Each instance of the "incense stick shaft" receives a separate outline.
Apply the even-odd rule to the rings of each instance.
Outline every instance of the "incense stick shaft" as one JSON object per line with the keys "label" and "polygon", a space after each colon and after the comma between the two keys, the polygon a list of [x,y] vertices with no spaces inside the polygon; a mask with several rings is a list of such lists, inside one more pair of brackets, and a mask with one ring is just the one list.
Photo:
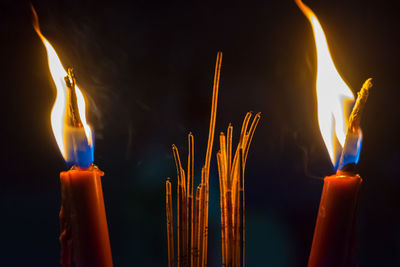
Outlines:
{"label": "incense stick shaft", "polygon": [[172,204],[171,183],[168,179],[166,185],[166,207],[167,227],[168,248],[168,267],[173,267],[174,265],[174,251],[173,230],[173,217]]}

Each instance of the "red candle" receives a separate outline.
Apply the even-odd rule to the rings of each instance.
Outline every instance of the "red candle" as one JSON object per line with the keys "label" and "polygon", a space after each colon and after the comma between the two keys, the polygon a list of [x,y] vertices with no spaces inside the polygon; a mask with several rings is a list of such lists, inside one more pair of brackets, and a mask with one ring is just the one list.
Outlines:
{"label": "red candle", "polygon": [[360,176],[355,174],[355,167],[358,162],[361,147],[362,133],[359,125],[363,108],[367,100],[369,89],[372,85],[369,78],[364,84],[355,103],[353,93],[337,72],[331,57],[324,32],[316,16],[310,8],[303,4],[300,0],[296,0],[297,4],[309,20],[313,29],[317,53],[317,80],[316,84],[318,108],[318,119],[320,130],[331,159],[334,168],[338,170],[336,174],[325,178],[314,234],[308,265],[310,267],[344,267],[355,266],[354,253],[355,219],[359,192],[362,182]]}
{"label": "red candle", "polygon": [[325,177],[324,183],[314,234],[311,251],[308,264],[309,267],[326,267],[354,266],[353,244],[355,216],[359,191],[361,186],[362,180],[360,176],[342,172],[339,171],[336,175]]}
{"label": "red candle", "polygon": [[71,248],[74,252],[73,261],[78,266],[91,266],[102,267],[113,266],[104,204],[101,181],[101,177],[104,173],[97,168],[93,166],[86,169],[81,169],[74,167],[68,171],[60,173],[60,177],[62,192],[62,204],[60,214],[61,236],[60,234],[61,254],[61,264],[68,267],[71,263]]}
{"label": "red candle", "polygon": [[61,152],[67,164],[71,169],[60,174],[62,197],[62,204],[60,212],[60,223],[61,233],[60,237],[61,251],[61,265],[65,267],[73,266],[82,267],[113,267],[108,230],[101,181],[103,174],[93,163],[93,157],[94,147],[91,127],[86,122],[86,112],[84,96],[76,84],[74,74],[71,68],[66,72],[61,63],[55,50],[40,31],[36,12],[32,7],[34,18],[34,27],[46,48],[50,71],[57,90],[57,96],[51,114],[51,122],[54,135]]}

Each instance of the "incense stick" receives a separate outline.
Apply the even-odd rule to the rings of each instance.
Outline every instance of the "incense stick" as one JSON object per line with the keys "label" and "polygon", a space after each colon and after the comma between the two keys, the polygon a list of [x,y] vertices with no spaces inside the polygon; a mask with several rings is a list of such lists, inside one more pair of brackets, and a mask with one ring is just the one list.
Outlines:
{"label": "incense stick", "polygon": [[168,249],[168,267],[173,267],[174,265],[174,251],[173,230],[173,217],[172,202],[171,185],[170,178],[168,178],[166,182],[166,209],[167,225],[167,229]]}
{"label": "incense stick", "polygon": [[243,122],[239,141],[232,164],[232,158],[225,155],[232,145],[232,139],[233,127],[229,124],[227,131],[228,137],[226,140],[224,133],[220,133],[220,150],[217,154],[217,158],[220,186],[221,228],[222,250],[222,265],[231,267],[244,266],[245,256],[245,203],[244,174],[245,166],[250,145],[261,116],[259,112],[254,116],[253,120],[249,128],[249,123],[252,115],[249,111],[246,115]]}
{"label": "incense stick", "polygon": [[188,264],[193,265],[193,236],[194,235],[193,228],[193,190],[194,168],[194,137],[192,133],[189,133],[188,138],[188,152],[187,175],[187,219],[188,227],[187,231],[188,237],[187,241],[188,247]]}

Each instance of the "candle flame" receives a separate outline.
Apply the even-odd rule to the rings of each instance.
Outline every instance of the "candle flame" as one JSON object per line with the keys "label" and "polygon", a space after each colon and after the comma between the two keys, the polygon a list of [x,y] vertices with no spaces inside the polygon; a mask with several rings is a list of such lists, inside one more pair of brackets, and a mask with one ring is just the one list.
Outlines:
{"label": "candle flame", "polygon": [[331,57],[324,32],[314,12],[300,0],[295,0],[296,3],[312,25],[317,53],[317,77],[316,84],[318,112],[318,121],[321,133],[331,159],[333,165],[337,166],[340,155],[345,142],[349,116],[351,107],[354,102],[354,96],[351,90],[343,80],[336,69]]}
{"label": "candle flame", "polygon": [[[91,129],[86,120],[85,107],[85,100],[82,92],[75,84],[72,69],[68,72],[64,69],[60,60],[55,50],[50,43],[40,31],[39,23],[36,11],[32,8],[34,18],[33,25],[36,32],[42,41],[45,47],[47,52],[49,69],[57,90],[55,102],[51,112],[51,123],[54,136],[62,155],[68,164],[86,167],[93,162],[93,142]],[[71,123],[71,119],[76,122]]]}

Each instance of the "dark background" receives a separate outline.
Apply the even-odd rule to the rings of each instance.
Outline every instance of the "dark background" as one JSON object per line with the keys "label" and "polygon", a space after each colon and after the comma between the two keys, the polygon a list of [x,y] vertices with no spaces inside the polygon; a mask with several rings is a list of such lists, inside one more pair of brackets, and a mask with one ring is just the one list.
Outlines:
{"label": "dark background", "polygon": [[[178,2],[168,4],[155,1],[108,2],[66,1],[34,1],[44,34],[54,46],[65,66],[73,66],[80,86],[91,100],[89,119],[96,133],[95,161],[106,174],[102,181],[115,266],[167,266],[167,252],[165,210],[165,181],[168,175],[176,179],[170,144],[175,143],[185,157],[187,150],[186,135],[190,130],[195,133],[196,185],[205,157],[215,59],[218,49],[224,52],[216,132],[225,131],[228,122],[233,122],[236,142],[243,117],[248,110],[261,111],[263,115],[249,154],[246,173],[246,266],[306,266],[322,187],[322,177],[334,173],[318,129],[316,114],[315,83],[316,58],[311,26],[293,1],[261,1],[257,4],[233,5]],[[59,172],[67,169],[53,137],[50,122],[50,112],[56,95],[49,72],[44,47],[32,28],[29,1],[3,1],[1,7],[1,90],[0,266],[59,266],[58,215],[60,204]],[[355,93],[367,77],[374,77],[374,86],[366,108],[362,125],[365,137],[358,170],[364,181],[361,194],[358,229],[360,266],[400,266],[400,204],[399,99],[400,22],[396,1],[306,1],[317,14],[325,30],[336,66]],[[219,191],[216,162],[214,152],[211,168],[209,266],[221,266]]]}

